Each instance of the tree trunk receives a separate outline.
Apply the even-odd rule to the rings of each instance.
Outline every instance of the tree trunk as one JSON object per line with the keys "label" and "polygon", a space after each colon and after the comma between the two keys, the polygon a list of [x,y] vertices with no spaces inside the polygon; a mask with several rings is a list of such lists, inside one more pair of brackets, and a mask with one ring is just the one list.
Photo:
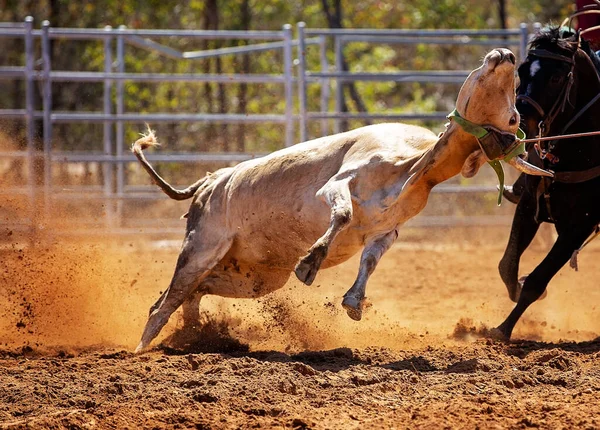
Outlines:
{"label": "tree trunk", "polygon": [[[221,83],[217,84],[217,91],[216,95],[217,105],[215,110],[213,89],[210,83],[206,83],[205,88],[209,112],[214,113],[227,113],[227,101],[225,84]],[[207,0],[205,4],[205,17],[204,27],[208,30],[219,30],[219,15],[218,0]],[[209,133],[209,141],[214,141],[218,146],[222,146],[224,151],[229,151],[228,129],[227,124],[216,125],[212,124],[208,127]],[[222,41],[216,39],[212,44],[208,41],[205,42],[205,49],[215,48],[217,49],[223,46]],[[222,61],[220,57],[214,58],[215,71],[216,75],[222,73]],[[212,60],[206,59],[205,73],[210,73]]]}
{"label": "tree trunk", "polygon": [[506,0],[498,0],[498,6],[499,20],[500,28],[503,29],[507,29],[507,23],[506,4]]}
{"label": "tree trunk", "polygon": [[[218,83],[218,90],[219,113],[223,114],[227,113],[228,107],[226,93],[226,85],[223,83]],[[228,130],[228,124],[223,123],[218,126],[219,132],[220,137],[222,141],[223,150],[226,152],[230,151],[230,140]],[[222,73],[222,62],[220,57],[216,57],[216,71],[217,75]],[[217,41],[217,48],[223,47],[221,41]]]}
{"label": "tree trunk", "polygon": [[[322,5],[330,29],[339,29],[343,28],[342,19],[342,13],[341,0],[333,0],[333,5],[330,7],[328,0],[322,0]],[[358,112],[368,112],[355,86],[354,82],[348,82],[346,83],[342,83],[342,91],[344,94],[342,101],[342,112],[348,112],[348,106],[345,97],[345,89],[348,88],[350,97],[353,101]],[[342,70],[345,72],[349,70],[347,62],[343,59],[341,64]],[[348,128],[348,121],[344,120],[342,123],[342,128],[347,131]],[[369,125],[371,122],[366,119],[365,124]]]}
{"label": "tree trunk", "polygon": [[[249,2],[249,0],[243,0],[240,9],[240,29],[245,30],[249,30],[251,21],[251,12]],[[238,88],[238,114],[246,114],[248,85],[245,83],[241,83]],[[236,138],[236,152],[245,152],[245,147],[246,127],[245,123],[239,123]],[[250,57],[247,53],[240,56],[242,62],[241,73],[245,75],[250,74]],[[240,41],[239,45],[247,45],[247,41]]]}
{"label": "tree trunk", "polygon": [[[204,29],[209,30],[214,30],[218,21],[217,0],[207,0],[205,4],[204,15]],[[214,106],[214,98],[212,85],[209,81],[204,84],[206,107],[208,113],[215,113]],[[207,128],[205,142],[212,146],[217,137],[216,128],[212,122],[209,122]],[[207,74],[211,73],[211,59],[206,59],[203,72]],[[203,44],[203,49],[208,50],[212,48],[211,40],[205,40]]]}

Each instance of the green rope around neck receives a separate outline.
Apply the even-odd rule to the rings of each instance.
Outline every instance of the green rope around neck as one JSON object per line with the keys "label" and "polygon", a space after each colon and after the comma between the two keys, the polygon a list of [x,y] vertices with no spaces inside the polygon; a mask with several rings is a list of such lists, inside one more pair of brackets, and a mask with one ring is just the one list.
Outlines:
{"label": "green rope around neck", "polygon": [[[477,138],[478,140],[486,136],[490,132],[484,128],[462,117],[455,108],[447,117],[448,119],[457,123],[463,130]],[[505,177],[504,171],[502,165],[498,159],[489,160],[488,163],[496,173],[499,183],[499,192],[497,202],[498,206],[500,206],[502,201]],[[525,144],[522,142],[503,156],[502,158],[506,163],[516,156],[517,156],[526,152],[525,148]],[[517,139],[525,139],[525,132],[519,128],[516,135]]]}

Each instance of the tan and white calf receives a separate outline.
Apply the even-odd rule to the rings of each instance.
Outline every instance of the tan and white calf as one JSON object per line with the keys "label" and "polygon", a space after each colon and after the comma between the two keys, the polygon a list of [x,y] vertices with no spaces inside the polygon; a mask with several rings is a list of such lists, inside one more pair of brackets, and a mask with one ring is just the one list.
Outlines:
{"label": "tan and white calf", "polygon": [[[175,190],[154,171],[143,156],[142,149],[157,144],[152,132],[135,143],[132,149],[150,175],[166,194],[175,199],[193,198],[187,217],[186,232],[171,284],[153,306],[137,351],[144,350],[158,334],[174,311],[183,305],[184,324],[198,325],[200,298],[208,294],[237,298],[259,297],[283,287],[293,271],[304,284],[311,285],[319,269],[338,265],[362,250],[359,272],[354,284],[345,295],[342,304],[352,319],[360,320],[367,281],[380,259],[397,237],[400,226],[424,209],[431,189],[437,184],[461,172],[465,176],[472,177],[486,160],[477,139],[453,121],[439,138],[429,130],[417,126],[395,123],[378,124],[298,144],[208,175],[184,190]],[[518,129],[519,117],[515,107],[515,57],[508,49],[498,49],[488,53],[481,66],[470,74],[460,90],[456,106],[460,115],[474,123],[491,126],[514,135]]]}

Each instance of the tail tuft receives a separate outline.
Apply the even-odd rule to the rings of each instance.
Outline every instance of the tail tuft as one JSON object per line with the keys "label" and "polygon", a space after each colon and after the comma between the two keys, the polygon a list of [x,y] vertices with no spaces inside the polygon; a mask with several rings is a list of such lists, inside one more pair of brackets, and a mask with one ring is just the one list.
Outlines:
{"label": "tail tuft", "polygon": [[156,139],[155,131],[151,129],[147,124],[147,133],[140,133],[142,137],[133,144],[131,150],[135,153],[139,149],[143,150],[149,147],[155,147],[160,146]]}
{"label": "tail tuft", "polygon": [[199,180],[185,189],[181,190],[175,189],[160,176],[148,162],[144,155],[143,150],[151,146],[155,147],[160,145],[156,140],[155,132],[147,125],[147,133],[141,135],[142,137],[133,143],[131,150],[152,179],[161,189],[161,190],[171,198],[177,200],[184,200],[193,197],[195,193],[201,186],[208,185],[214,182],[216,174],[209,175]]}

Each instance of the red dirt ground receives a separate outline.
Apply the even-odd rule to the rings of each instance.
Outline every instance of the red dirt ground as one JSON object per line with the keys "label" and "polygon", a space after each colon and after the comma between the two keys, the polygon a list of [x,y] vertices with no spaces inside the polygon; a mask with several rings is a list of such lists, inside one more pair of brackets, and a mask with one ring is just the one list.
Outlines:
{"label": "red dirt ground", "polygon": [[[478,333],[501,322],[512,307],[496,270],[505,238],[492,245],[472,234],[468,244],[447,238],[438,244],[406,245],[401,241],[385,255],[367,287],[371,306],[361,322],[351,321],[340,308],[341,297],[356,275],[357,259],[339,267],[321,272],[311,288],[295,282],[259,301],[205,298],[207,326],[198,342],[182,348],[177,336],[171,336],[180,323],[175,315],[151,352],[139,355],[130,353],[139,339],[149,307],[168,284],[177,254],[176,249],[155,247],[153,243],[87,244],[61,243],[30,248],[11,242],[0,253],[0,428],[334,428],[345,429],[386,428],[600,428],[600,352],[597,279],[600,248],[592,247],[581,254],[579,273],[565,267],[552,282],[546,299],[532,306],[513,334],[516,340],[508,345],[477,337]],[[521,274],[531,270],[546,252],[539,244],[525,254]]]}

